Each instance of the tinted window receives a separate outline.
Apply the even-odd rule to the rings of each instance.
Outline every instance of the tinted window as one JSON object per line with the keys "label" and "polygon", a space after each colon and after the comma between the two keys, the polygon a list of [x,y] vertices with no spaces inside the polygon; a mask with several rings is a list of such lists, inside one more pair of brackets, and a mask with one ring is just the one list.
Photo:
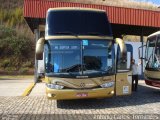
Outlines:
{"label": "tinted window", "polygon": [[105,13],[105,12],[86,11],[82,11],[74,10],[70,11],[70,10],[65,11],[61,10],[62,11],[49,11],[48,13],[46,27],[46,35],[50,35],[65,34],[71,34],[82,35],[86,35],[90,34],[93,35],[97,34],[102,35],[106,35],[110,36],[112,35],[111,30],[111,28],[108,20]]}

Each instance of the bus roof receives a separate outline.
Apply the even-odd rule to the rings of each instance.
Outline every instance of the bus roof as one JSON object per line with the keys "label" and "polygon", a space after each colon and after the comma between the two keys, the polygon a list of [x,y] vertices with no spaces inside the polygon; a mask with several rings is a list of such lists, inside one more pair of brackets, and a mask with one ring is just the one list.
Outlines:
{"label": "bus roof", "polygon": [[158,35],[160,35],[160,31],[158,31],[148,36],[148,38]]}
{"label": "bus roof", "polygon": [[101,12],[105,12],[105,10],[95,9],[91,8],[87,8],[75,7],[60,7],[56,8],[50,8],[49,7],[48,12],[50,11],[59,10],[57,11],[66,10],[66,11],[69,10],[73,10],[86,11],[90,11]]}

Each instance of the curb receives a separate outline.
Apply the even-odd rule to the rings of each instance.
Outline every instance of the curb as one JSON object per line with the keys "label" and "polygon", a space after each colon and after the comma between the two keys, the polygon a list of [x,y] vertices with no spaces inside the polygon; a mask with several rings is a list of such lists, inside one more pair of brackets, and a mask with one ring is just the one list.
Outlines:
{"label": "curb", "polygon": [[30,87],[27,87],[21,96],[28,96],[34,87],[35,85],[35,83],[32,83],[28,86]]}

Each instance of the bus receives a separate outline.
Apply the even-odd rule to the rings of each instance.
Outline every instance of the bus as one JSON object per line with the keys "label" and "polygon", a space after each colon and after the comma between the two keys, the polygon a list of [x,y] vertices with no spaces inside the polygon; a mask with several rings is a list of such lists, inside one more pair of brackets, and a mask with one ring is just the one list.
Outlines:
{"label": "bus", "polygon": [[145,59],[144,57],[146,65],[145,66],[144,75],[145,83],[150,86],[159,87],[160,89],[160,31],[157,32],[152,34],[148,36],[147,41],[145,53]]}
{"label": "bus", "polygon": [[45,38],[41,38],[37,41],[36,46],[36,59],[40,60],[44,59],[45,72],[46,92],[46,96],[51,99],[59,100],[74,99],[97,98],[111,97],[114,96],[127,95],[131,94],[131,61],[131,52],[127,48],[123,40],[119,38],[113,39],[113,37],[110,23],[106,14],[104,10],[85,8],[50,8],[47,12],[45,30]]}

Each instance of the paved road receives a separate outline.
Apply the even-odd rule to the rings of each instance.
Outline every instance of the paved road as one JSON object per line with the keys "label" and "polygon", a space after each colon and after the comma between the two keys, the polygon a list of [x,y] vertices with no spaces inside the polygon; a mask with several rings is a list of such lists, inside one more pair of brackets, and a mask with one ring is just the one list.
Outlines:
{"label": "paved road", "polygon": [[3,78],[0,78],[0,96],[21,96],[25,90],[33,81],[32,79],[11,79],[5,78],[7,79]]}
{"label": "paved road", "polygon": [[[0,97],[0,119],[2,118],[6,118],[10,117],[14,119],[35,119],[39,120],[41,118],[42,120],[55,119],[67,119],[65,120],[74,119],[88,119],[90,120],[98,117],[94,115],[106,115],[121,114],[125,115],[132,114],[160,114],[160,89],[151,88],[147,86],[142,82],[141,82],[139,86],[138,92],[135,92],[130,96],[115,97],[103,99],[98,99],[78,100],[58,101],[58,102],[54,100],[48,100],[44,95],[40,96],[32,96],[33,94],[31,96],[23,97]],[[39,90],[39,87],[45,85],[40,83],[38,88],[34,87]],[[152,117],[156,117],[152,119],[159,119],[160,119],[160,115],[159,118],[155,116]],[[103,118],[107,116],[97,116]],[[127,115],[122,117],[127,118]]]}
{"label": "paved road", "polygon": [[28,95],[31,96],[45,96],[46,95],[45,90],[45,83],[37,83],[30,94]]}

